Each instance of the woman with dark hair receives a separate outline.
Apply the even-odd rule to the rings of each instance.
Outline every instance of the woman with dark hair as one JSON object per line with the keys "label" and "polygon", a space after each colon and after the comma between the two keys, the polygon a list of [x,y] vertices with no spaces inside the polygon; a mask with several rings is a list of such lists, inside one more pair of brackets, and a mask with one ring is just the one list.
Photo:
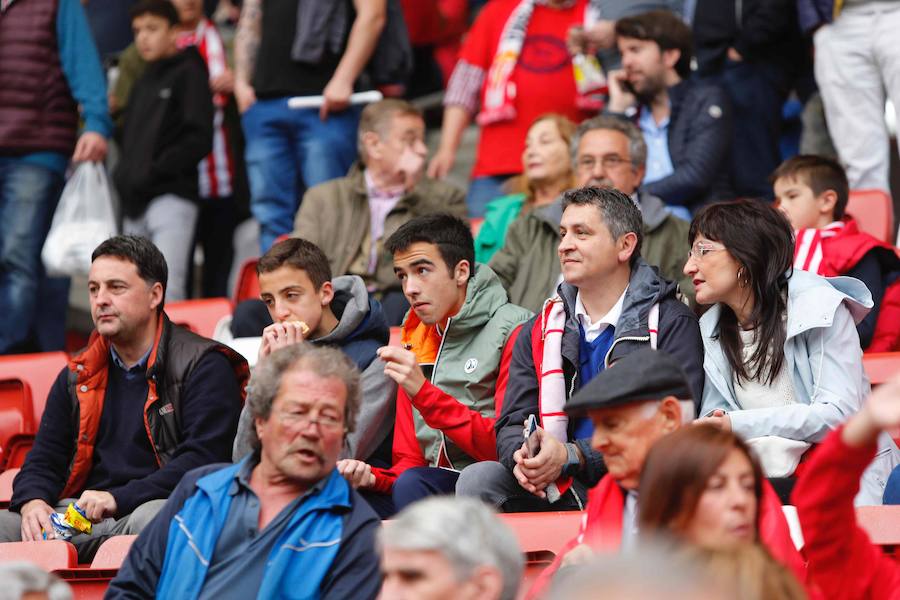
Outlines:
{"label": "woman with dark hair", "polygon": [[[857,411],[869,390],[855,325],[873,307],[870,293],[860,281],[847,277],[825,278],[793,268],[793,230],[784,216],[775,208],[756,199],[708,204],[695,215],[689,234],[691,249],[683,271],[692,279],[698,304],[713,305],[699,321],[705,349],[705,383],[700,415],[703,421],[737,433],[755,449],[767,477],[791,477],[805,451]],[[880,504],[886,478],[896,458],[896,447],[886,442],[864,480],[857,504]]]}
{"label": "woman with dark hair", "polygon": [[653,446],[647,456],[640,478],[639,529],[644,537],[666,537],[688,545],[713,551],[729,551],[745,546],[758,546],[787,568],[801,581],[806,577],[804,564],[791,539],[778,497],[765,479],[758,461],[746,443],[735,434],[707,424],[697,424],[682,428],[664,437]]}

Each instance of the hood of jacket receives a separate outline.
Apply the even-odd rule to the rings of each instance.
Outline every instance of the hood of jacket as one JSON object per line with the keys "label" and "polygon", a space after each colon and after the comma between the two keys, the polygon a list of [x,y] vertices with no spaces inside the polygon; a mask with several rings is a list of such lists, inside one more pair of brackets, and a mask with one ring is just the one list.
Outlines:
{"label": "hood of jacket", "polygon": [[[487,265],[476,263],[474,276],[468,282],[465,301],[457,314],[452,317],[452,328],[448,328],[448,334],[454,337],[468,334],[474,330],[480,328],[488,322],[500,308],[508,304],[507,292],[494,272]],[[414,311],[409,312],[410,317],[415,316]]]}
{"label": "hood of jacket", "polygon": [[[842,303],[847,306],[854,320],[857,324],[867,315],[874,305],[871,294],[865,284],[852,277],[838,277],[826,278],[805,271],[794,269],[788,281],[788,297],[786,334],[789,339],[815,327],[831,327],[837,309]],[[701,333],[705,343],[716,334],[722,305],[716,304],[706,312],[700,320]]]}
{"label": "hood of jacket", "polygon": [[386,345],[389,340],[389,328],[379,302],[370,298],[362,279],[354,274],[332,278],[334,296],[330,305],[339,323],[331,332],[316,340],[317,343],[341,345],[351,341],[359,341],[363,339],[372,339]]}

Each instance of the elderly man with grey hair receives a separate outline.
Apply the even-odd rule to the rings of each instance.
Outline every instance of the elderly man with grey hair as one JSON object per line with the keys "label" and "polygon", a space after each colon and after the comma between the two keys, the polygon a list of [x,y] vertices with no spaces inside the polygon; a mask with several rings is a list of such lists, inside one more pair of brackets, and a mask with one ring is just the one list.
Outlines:
{"label": "elderly man with grey hair", "polygon": [[47,572],[32,563],[23,561],[14,561],[0,564],[0,581],[2,585],[0,589],[0,600],[72,600],[73,596],[71,589],[68,584],[55,575]]}
{"label": "elderly man with grey hair", "polygon": [[297,344],[274,351],[257,365],[250,382],[247,400],[254,420],[254,451],[235,465],[210,465],[187,473],[155,519],[136,541],[105,597],[110,598],[242,598],[259,597],[376,598],[381,581],[375,549],[375,535],[380,523],[375,514],[339,473],[335,465],[347,433],[353,430],[360,403],[359,372],[343,352],[334,348]]}
{"label": "elderly man with grey hair", "polygon": [[486,506],[472,498],[434,497],[413,504],[399,513],[395,520],[388,522],[379,534],[378,542],[381,553],[384,581],[380,598],[385,600],[512,600],[516,598],[523,571],[523,555],[513,532]]}
{"label": "elderly man with grey hair", "polygon": [[[647,147],[642,134],[634,124],[612,116],[599,116],[582,122],[572,140],[571,151],[577,187],[612,187],[629,196],[640,210],[643,223],[641,255],[648,264],[658,267],[664,277],[678,283],[682,293],[692,300],[694,287],[681,270],[689,248],[687,242],[689,223],[671,214],[662,200],[639,189],[645,173]],[[562,197],[554,202],[522,214],[508,227],[504,245],[490,260],[489,265],[500,278],[512,302],[535,312],[539,311],[545,299],[552,296],[561,280],[560,260],[556,252],[560,242],[560,222],[562,215]]]}

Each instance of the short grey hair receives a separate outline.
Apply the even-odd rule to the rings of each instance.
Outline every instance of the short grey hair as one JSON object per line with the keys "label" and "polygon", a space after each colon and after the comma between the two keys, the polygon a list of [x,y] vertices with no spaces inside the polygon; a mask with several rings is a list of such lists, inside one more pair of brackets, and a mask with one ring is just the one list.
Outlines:
{"label": "short grey hair", "polygon": [[562,208],[564,212],[570,205],[591,205],[600,212],[601,218],[615,241],[623,235],[632,231],[637,237],[635,249],[630,258],[630,264],[633,268],[640,257],[643,238],[643,219],[640,211],[633,200],[622,192],[610,187],[586,187],[568,191],[563,195]]}
{"label": "short grey hair", "polygon": [[20,600],[25,594],[34,593],[45,593],[50,600],[71,600],[73,596],[70,586],[55,575],[46,572],[34,564],[23,561],[0,563],[0,580],[3,584],[0,588],[0,600]]}
{"label": "short grey hair", "polygon": [[[252,417],[266,420],[270,417],[274,401],[280,389],[284,373],[295,370],[308,371],[322,378],[335,378],[342,382],[347,392],[344,417],[346,430],[351,433],[354,429],[361,401],[360,376],[358,368],[341,350],[333,347],[315,345],[305,342],[278,349],[260,361],[254,369],[248,386],[247,403]],[[258,449],[260,443],[253,426],[252,442],[254,449]]]}
{"label": "short grey hair", "polygon": [[459,582],[468,579],[479,566],[490,566],[496,568],[503,578],[503,589],[500,600],[514,600],[517,595],[524,568],[524,558],[516,537],[509,527],[484,503],[474,498],[446,496],[429,498],[415,503],[400,512],[394,520],[387,522],[379,532],[377,540],[379,551],[386,547],[408,551],[436,551],[445,557],[452,566]]}
{"label": "short grey hair", "polygon": [[[695,420],[695,412],[696,408],[693,400],[676,399],[679,404],[681,411],[681,425],[686,425]],[[650,418],[657,412],[663,400],[650,400],[645,402],[641,413],[644,418]]]}
{"label": "short grey hair", "polygon": [[601,115],[583,121],[577,129],[572,139],[570,147],[573,164],[577,161],[578,151],[582,137],[588,132],[596,130],[608,130],[620,132],[628,138],[629,144],[629,152],[632,165],[636,168],[641,168],[645,166],[647,155],[647,147],[642,133],[639,128],[629,121],[609,115]]}

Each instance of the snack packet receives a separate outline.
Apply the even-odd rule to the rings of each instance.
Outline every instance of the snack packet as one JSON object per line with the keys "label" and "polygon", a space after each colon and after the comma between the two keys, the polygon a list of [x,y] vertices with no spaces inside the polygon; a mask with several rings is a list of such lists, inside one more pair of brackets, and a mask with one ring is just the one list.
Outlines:
{"label": "snack packet", "polygon": [[[65,513],[51,513],[50,519],[54,534],[56,539],[67,540],[80,533],[90,534],[92,527],[91,521],[87,519],[85,513],[74,503],[70,503]],[[43,531],[43,536],[46,540],[48,531]]]}

